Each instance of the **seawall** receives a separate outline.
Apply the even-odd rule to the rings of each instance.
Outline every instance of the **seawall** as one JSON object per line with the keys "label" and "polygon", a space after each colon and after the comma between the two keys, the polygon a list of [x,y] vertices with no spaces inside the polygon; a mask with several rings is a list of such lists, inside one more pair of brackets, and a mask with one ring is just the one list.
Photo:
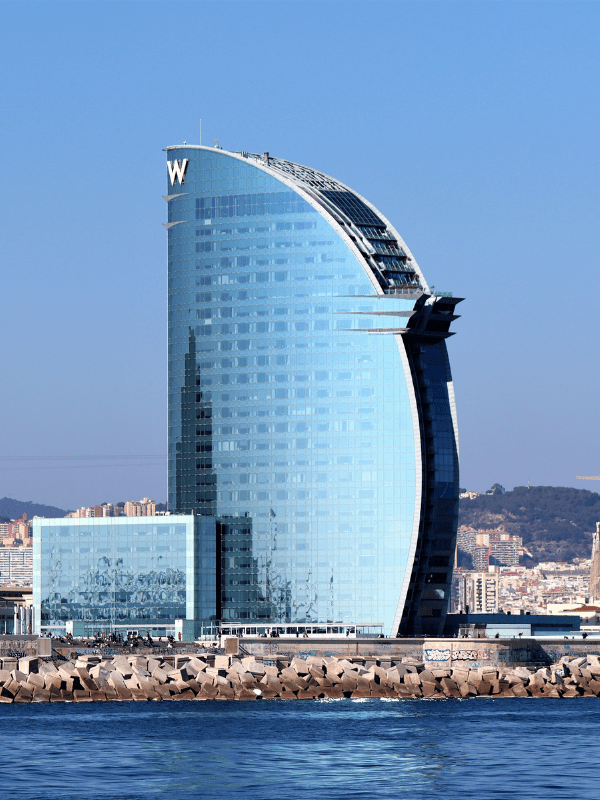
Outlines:
{"label": "seawall", "polygon": [[238,657],[216,654],[191,654],[165,659],[139,655],[118,655],[108,659],[98,655],[79,655],[76,660],[49,661],[36,657],[0,659],[0,703],[126,701],[239,700],[275,699],[280,700],[386,698],[392,699],[498,697],[525,697],[570,698],[600,696],[600,656],[591,654],[577,658],[564,657],[557,663],[537,669],[466,665],[462,663],[440,667],[432,663],[362,657],[342,658],[310,656],[305,659]]}
{"label": "seawall", "polygon": [[600,639],[568,639],[558,638],[538,639],[531,638],[491,639],[425,639],[421,638],[407,639],[301,639],[230,638],[225,641],[226,652],[232,654],[250,655],[262,658],[283,657],[290,659],[297,657],[305,659],[311,656],[343,658],[353,658],[360,657],[398,660],[409,659],[442,668],[464,666],[471,668],[490,667],[503,668],[548,666],[559,661],[564,657],[575,658],[600,654]]}

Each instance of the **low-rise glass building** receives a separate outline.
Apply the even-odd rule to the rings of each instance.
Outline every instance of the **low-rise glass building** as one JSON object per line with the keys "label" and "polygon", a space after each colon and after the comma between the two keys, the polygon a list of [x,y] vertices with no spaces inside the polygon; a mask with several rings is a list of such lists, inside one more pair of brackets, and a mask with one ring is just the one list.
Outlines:
{"label": "low-rise glass building", "polygon": [[83,623],[87,635],[96,632],[137,630],[143,635],[148,631],[157,635],[173,629],[175,620],[215,620],[215,519],[190,515],[171,516],[62,519],[34,519],[33,578],[34,628],[36,633],[65,633],[67,621]]}

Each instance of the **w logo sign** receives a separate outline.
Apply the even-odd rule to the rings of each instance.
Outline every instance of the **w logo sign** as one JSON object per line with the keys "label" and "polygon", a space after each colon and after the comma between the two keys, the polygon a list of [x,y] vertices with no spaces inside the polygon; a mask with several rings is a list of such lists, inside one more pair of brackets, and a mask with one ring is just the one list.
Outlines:
{"label": "w logo sign", "polygon": [[168,169],[171,185],[175,185],[178,179],[180,184],[183,184],[188,163],[188,159],[184,159],[180,162],[179,160],[167,162]]}

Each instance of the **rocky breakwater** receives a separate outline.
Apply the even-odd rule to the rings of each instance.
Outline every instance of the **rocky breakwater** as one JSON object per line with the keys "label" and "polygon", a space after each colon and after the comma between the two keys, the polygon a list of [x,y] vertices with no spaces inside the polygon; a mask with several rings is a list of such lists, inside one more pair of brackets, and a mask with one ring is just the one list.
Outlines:
{"label": "rocky breakwater", "polygon": [[537,670],[521,667],[507,671],[488,668],[469,669],[465,667],[429,668],[422,664],[385,662],[372,659],[339,659],[331,657],[311,657],[265,663],[246,657],[187,655],[168,659],[122,655],[107,659],[87,654],[75,660],[58,663],[33,657],[19,659],[3,658],[0,671],[0,702],[4,703],[172,700],[226,700],[348,698],[408,698],[537,697],[570,698],[584,696],[600,696],[600,657],[564,658],[558,663]]}

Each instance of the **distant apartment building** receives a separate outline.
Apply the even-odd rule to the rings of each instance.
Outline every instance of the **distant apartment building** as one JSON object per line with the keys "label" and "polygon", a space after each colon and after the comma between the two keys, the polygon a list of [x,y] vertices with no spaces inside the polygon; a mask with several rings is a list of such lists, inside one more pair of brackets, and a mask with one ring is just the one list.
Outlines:
{"label": "distant apartment building", "polygon": [[520,557],[523,551],[522,537],[516,536],[500,531],[480,531],[469,528],[461,527],[458,532],[457,540],[458,548],[470,554],[473,559],[473,568],[477,571],[486,571],[490,565],[503,566],[518,566]]}
{"label": "distant apartment building", "polygon": [[154,516],[156,513],[156,503],[148,498],[143,498],[140,502],[130,501],[123,504],[115,505],[108,503],[86,507],[82,507],[76,511],[72,512],[67,515],[68,518],[97,518],[127,516]]}
{"label": "distant apartment building", "polygon": [[490,555],[499,565],[506,566],[518,566],[520,557],[523,551],[523,544],[522,537],[514,536],[502,533],[499,539],[490,542]]}
{"label": "distant apartment building", "polygon": [[19,546],[31,547],[31,522],[28,521],[25,513],[22,518],[17,520],[13,520],[7,523],[0,523],[0,545],[5,548]]}
{"label": "distant apartment building", "polygon": [[124,508],[125,516],[156,516],[156,503],[148,498],[144,498],[138,502],[130,501],[126,502]]}
{"label": "distant apartment building", "polygon": [[25,586],[32,585],[32,547],[18,546],[20,547],[0,548],[0,585]]}
{"label": "distant apartment building", "polygon": [[460,572],[456,574],[453,596],[453,608],[455,612],[482,613],[497,613],[499,609],[499,577],[497,568],[492,567],[488,572]]}
{"label": "distant apartment building", "polygon": [[102,513],[95,516],[109,517],[113,517],[122,516],[122,508],[118,506],[111,504],[105,504],[100,507],[102,511]]}
{"label": "distant apartment building", "polygon": [[489,545],[482,545],[474,548],[471,553],[473,561],[473,568],[477,571],[483,571],[488,568],[490,561],[491,549]]}
{"label": "distant apartment building", "polygon": [[123,511],[122,507],[108,503],[100,505],[96,505],[88,507],[82,507],[79,509],[66,515],[69,518],[96,518],[122,516],[123,515]]}

